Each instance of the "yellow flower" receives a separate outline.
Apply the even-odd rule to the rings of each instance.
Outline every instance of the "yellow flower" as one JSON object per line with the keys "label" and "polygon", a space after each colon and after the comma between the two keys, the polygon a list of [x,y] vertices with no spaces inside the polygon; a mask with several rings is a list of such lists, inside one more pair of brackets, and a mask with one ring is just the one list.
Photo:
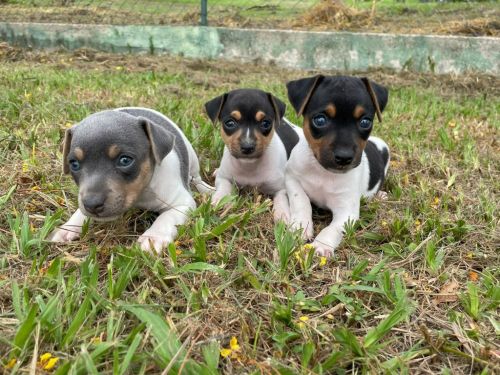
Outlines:
{"label": "yellow flower", "polygon": [[231,355],[232,351],[231,349],[223,348],[224,349],[220,349],[220,355],[224,358],[229,357],[227,356]]}
{"label": "yellow flower", "polygon": [[305,244],[303,247],[303,250],[306,251],[314,250],[314,246],[312,244],[308,243],[309,244]]}
{"label": "yellow flower", "polygon": [[93,337],[91,340],[91,344],[96,345],[101,343],[101,338],[96,336],[97,337]]}
{"label": "yellow flower", "polygon": [[309,317],[305,316],[303,316],[299,317],[299,319],[300,321],[305,322],[309,320]]}
{"label": "yellow flower", "polygon": [[65,125],[66,128],[69,128],[73,126],[73,123],[69,122],[66,122]]}
{"label": "yellow flower", "polygon": [[230,341],[230,346],[231,350],[236,351],[240,350],[240,347],[238,343],[237,338],[233,336]]}
{"label": "yellow flower", "polygon": [[319,266],[322,267],[326,265],[327,263],[327,258],[323,256],[321,256],[320,259]]}
{"label": "yellow flower", "polygon": [[38,367],[48,371],[52,370],[56,365],[59,360],[59,358],[58,357],[54,357],[51,353],[45,353],[40,356],[40,360],[37,364]]}
{"label": "yellow flower", "polygon": [[439,197],[434,197],[433,203],[430,205],[434,208],[437,208],[439,205],[440,201]]}
{"label": "yellow flower", "polygon": [[11,360],[6,363],[8,364],[5,364],[4,368],[7,369],[11,369],[16,365],[17,361],[17,359],[16,358],[12,358]]}
{"label": "yellow flower", "polygon": [[55,366],[59,360],[59,358],[57,357],[51,357],[44,366],[43,369],[46,370],[52,370]]}
{"label": "yellow flower", "polygon": [[23,161],[22,168],[22,172],[24,173],[28,172],[29,168],[28,162],[27,161]]}
{"label": "yellow flower", "polygon": [[381,223],[381,226],[385,228],[386,227],[388,226],[387,220],[386,222],[384,219]]}
{"label": "yellow flower", "polygon": [[29,100],[31,98],[32,94],[27,92],[26,91],[24,95],[25,99]]}
{"label": "yellow flower", "polygon": [[417,219],[414,224],[415,224],[415,229],[418,230],[420,229],[421,225],[421,221]]}
{"label": "yellow flower", "polygon": [[123,68],[122,66],[121,66],[116,66],[115,69],[119,71],[124,69]]}
{"label": "yellow flower", "polygon": [[224,358],[231,356],[231,358],[235,359],[239,358],[237,351],[238,352],[239,352],[241,348],[239,344],[238,343],[237,338],[233,336],[230,341],[230,348],[222,348],[220,351],[220,355]]}
{"label": "yellow flower", "polygon": [[454,128],[456,126],[456,122],[455,120],[451,120],[448,122],[448,126],[451,128]]}
{"label": "yellow flower", "polygon": [[46,362],[52,357],[51,353],[44,353],[44,354],[40,356],[40,362]]}

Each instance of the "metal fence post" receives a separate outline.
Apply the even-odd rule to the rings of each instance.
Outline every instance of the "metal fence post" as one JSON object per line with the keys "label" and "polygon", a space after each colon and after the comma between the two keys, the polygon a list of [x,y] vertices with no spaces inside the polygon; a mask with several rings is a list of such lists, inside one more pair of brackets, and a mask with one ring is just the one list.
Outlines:
{"label": "metal fence post", "polygon": [[200,25],[205,26],[209,25],[208,24],[208,10],[207,12],[208,4],[208,0],[201,0],[201,14]]}

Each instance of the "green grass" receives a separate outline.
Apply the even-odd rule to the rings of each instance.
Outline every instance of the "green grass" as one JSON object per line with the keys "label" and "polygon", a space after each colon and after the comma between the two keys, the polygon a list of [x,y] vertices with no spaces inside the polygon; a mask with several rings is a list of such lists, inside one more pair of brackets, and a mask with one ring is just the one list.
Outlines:
{"label": "green grass", "polygon": [[[61,174],[60,142],[65,128],[93,112],[114,106],[141,105],[155,108],[177,121],[198,151],[205,179],[209,180],[220,159],[223,143],[203,111],[204,101],[235,87],[260,87],[286,100],[285,81],[309,74],[266,66],[184,60],[167,57],[129,57],[81,51],[74,54],[27,52],[4,46],[0,50],[0,174],[0,303],[0,360],[4,366],[15,358],[12,373],[24,373],[39,366],[39,358],[44,352],[58,358],[54,373],[106,373],[121,374],[170,373],[201,374],[228,373],[444,373],[494,373],[499,371],[500,299],[498,240],[499,156],[497,143],[500,99],[498,78],[479,76],[456,77],[372,72],[369,76],[390,88],[390,99],[381,124],[376,123],[374,134],[383,137],[391,147],[393,159],[385,188],[390,199],[363,203],[359,222],[351,225],[334,259],[324,264],[307,250],[296,236],[273,224],[269,200],[251,191],[229,200],[232,208],[211,208],[204,197],[196,196],[199,207],[180,231],[179,239],[160,257],[141,253],[134,241],[151,222],[153,214],[134,211],[113,223],[88,226],[81,241],[64,246],[45,242],[47,233],[76,209],[76,187],[69,177]],[[315,212],[316,234],[330,219],[324,212]],[[220,349],[229,349],[232,336],[238,339],[227,357],[220,356]],[[295,114],[288,107],[286,116],[297,122]]]}

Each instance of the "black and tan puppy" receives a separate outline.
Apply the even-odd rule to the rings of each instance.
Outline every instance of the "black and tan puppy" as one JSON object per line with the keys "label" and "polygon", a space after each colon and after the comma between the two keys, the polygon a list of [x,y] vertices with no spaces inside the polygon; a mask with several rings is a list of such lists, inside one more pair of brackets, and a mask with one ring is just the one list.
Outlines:
{"label": "black and tan puppy", "polygon": [[262,192],[273,196],[274,212],[275,220],[283,219],[287,221],[289,217],[289,205],[285,187],[285,166],[292,149],[298,142],[301,129],[291,124],[283,117],[285,112],[286,105],[272,94],[256,89],[238,89],[224,94],[213,99],[205,104],[207,113],[213,123],[221,122],[221,133],[225,146],[224,153],[219,167],[216,173],[216,191],[211,200],[215,204],[224,197],[230,194],[234,183],[241,187],[249,186],[256,187]]}
{"label": "black and tan puppy", "polygon": [[317,76],[291,81],[287,85],[289,99],[298,114],[304,117],[304,135],[292,152],[286,169],[286,187],[290,202],[291,222],[295,228],[302,228],[304,237],[308,239],[313,238],[313,226],[311,214],[311,201],[318,206],[330,209],[333,214],[333,220],[330,225],[322,230],[313,242],[316,252],[322,255],[331,255],[342,239],[345,222],[359,219],[360,200],[362,196],[369,198],[373,197],[381,187],[388,169],[389,157],[388,146],[380,138],[370,137],[375,115],[381,120],[381,113],[388,102],[388,93],[387,89],[366,79],[346,76]]}

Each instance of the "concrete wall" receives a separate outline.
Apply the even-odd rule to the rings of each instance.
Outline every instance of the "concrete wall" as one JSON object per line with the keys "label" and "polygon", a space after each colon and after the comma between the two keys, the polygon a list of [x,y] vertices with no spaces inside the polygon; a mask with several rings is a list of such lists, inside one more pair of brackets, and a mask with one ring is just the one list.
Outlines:
{"label": "concrete wall", "polygon": [[249,61],[257,60],[275,63],[280,66],[303,69],[319,69],[345,71],[361,71],[373,68],[387,68],[425,72],[450,73],[479,72],[500,75],[500,38],[483,37],[405,35],[338,32],[312,32],[281,30],[263,30],[184,26],[127,26],[15,23],[0,22],[0,39],[14,44],[36,48],[66,48],[70,50],[85,47],[114,52],[169,54],[196,58],[223,59]]}

